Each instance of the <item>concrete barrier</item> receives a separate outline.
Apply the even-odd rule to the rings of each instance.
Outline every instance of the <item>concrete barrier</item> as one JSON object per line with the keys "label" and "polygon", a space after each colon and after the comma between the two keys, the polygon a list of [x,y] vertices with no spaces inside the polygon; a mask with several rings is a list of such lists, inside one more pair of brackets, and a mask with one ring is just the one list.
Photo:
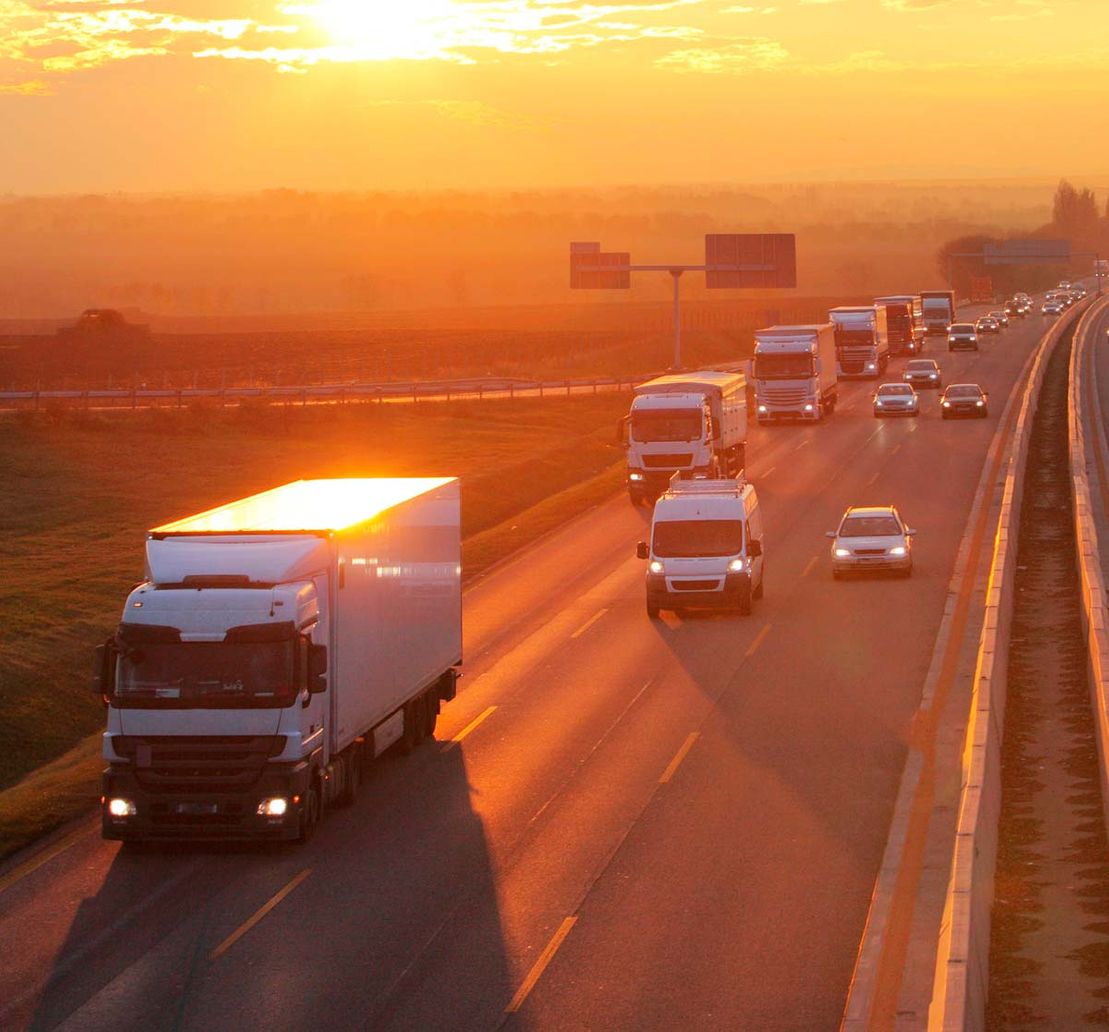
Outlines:
{"label": "concrete barrier", "polygon": [[1109,299],[1103,299],[1088,309],[1076,330],[1070,364],[1068,390],[1069,459],[1076,540],[1076,558],[1081,584],[1081,610],[1088,651],[1088,667],[1098,749],[1103,815],[1109,828],[1109,617],[1097,525],[1097,503],[1101,500],[1102,516],[1108,515],[1104,501],[1107,496],[1106,472],[1109,468],[1109,448],[1106,443],[1103,415],[1090,364],[1099,320],[1109,308]]}
{"label": "concrete barrier", "polygon": [[1004,722],[1005,690],[1020,507],[1032,425],[1040,389],[1052,350],[1078,313],[1074,309],[1055,323],[1040,345],[1025,388],[1006,463],[1001,505],[988,579],[985,611],[976,664],[969,717],[962,758],[962,781],[954,853],[936,957],[932,999],[928,1017],[929,1032],[974,1032],[985,1027],[990,925],[1000,806],[1000,753]]}

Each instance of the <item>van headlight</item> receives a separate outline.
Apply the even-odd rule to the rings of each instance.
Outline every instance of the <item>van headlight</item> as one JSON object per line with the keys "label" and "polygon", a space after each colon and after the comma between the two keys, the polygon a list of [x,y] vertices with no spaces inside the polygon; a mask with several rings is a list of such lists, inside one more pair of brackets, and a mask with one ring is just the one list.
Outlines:
{"label": "van headlight", "polygon": [[635,482],[644,481],[644,474],[635,472],[629,473],[629,480]]}
{"label": "van headlight", "polygon": [[662,574],[664,571],[664,567],[663,563],[657,560],[652,560],[649,564],[648,569],[650,573],[657,574]]}
{"label": "van headlight", "polygon": [[907,550],[905,546],[894,546],[889,551],[890,556],[903,556],[907,554]]}
{"label": "van headlight", "polygon": [[746,563],[745,558],[741,557],[732,560],[728,566],[728,572],[741,572],[745,569]]}
{"label": "van headlight", "polygon": [[764,414],[768,412],[768,407],[765,405],[758,405],[758,412]]}
{"label": "van headlight", "polygon": [[979,407],[984,407],[984,403],[985,404],[983,400],[980,400],[976,401],[976,406]]}
{"label": "van headlight", "polygon": [[869,371],[876,371],[876,363],[867,363],[866,369]]}
{"label": "van headlight", "polygon": [[845,558],[850,556],[851,554],[849,549],[840,547],[836,547],[834,550],[834,555],[838,558]]}
{"label": "van headlight", "polygon": [[108,812],[112,817],[119,818],[131,817],[137,815],[137,808],[134,802],[125,798],[116,797],[108,800],[107,805]]}

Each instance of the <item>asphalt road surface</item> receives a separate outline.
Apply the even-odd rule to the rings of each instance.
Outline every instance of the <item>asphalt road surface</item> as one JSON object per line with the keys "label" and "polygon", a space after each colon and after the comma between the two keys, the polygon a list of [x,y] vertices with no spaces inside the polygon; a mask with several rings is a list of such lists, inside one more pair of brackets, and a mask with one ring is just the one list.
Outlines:
{"label": "asphalt road surface", "polygon": [[[1048,322],[1037,314],[984,341],[981,352],[951,354],[933,337],[924,355],[940,359],[947,382],[978,381],[992,393],[988,420],[942,422],[934,392],[924,392],[920,418],[876,421],[870,407],[871,382],[841,384],[840,408],[823,425],[756,428],[751,434],[749,476],[760,492],[766,520],[766,595],[750,615],[645,616],[642,562],[634,558],[635,542],[646,534],[648,512],[615,497],[494,571],[465,594],[466,672],[458,699],[444,708],[436,742],[379,763],[353,809],[332,811],[307,848],[178,847],[133,852],[100,840],[96,827],[78,828],[36,864],[20,857],[0,873],[0,1027],[7,1029],[493,1029],[833,1029],[839,1023],[903,765],[910,721],[918,704],[956,553],[988,445],[1019,371]],[[913,578],[832,581],[825,536],[847,505],[895,503],[918,533]]]}

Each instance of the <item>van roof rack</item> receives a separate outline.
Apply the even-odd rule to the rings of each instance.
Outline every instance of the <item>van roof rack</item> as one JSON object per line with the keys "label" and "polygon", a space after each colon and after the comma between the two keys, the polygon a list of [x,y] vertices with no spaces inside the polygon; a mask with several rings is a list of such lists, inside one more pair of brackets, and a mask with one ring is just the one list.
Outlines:
{"label": "van roof rack", "polygon": [[679,470],[671,476],[668,489],[671,493],[680,494],[736,493],[742,490],[747,484],[744,470],[733,478],[710,478],[702,476],[683,477]]}

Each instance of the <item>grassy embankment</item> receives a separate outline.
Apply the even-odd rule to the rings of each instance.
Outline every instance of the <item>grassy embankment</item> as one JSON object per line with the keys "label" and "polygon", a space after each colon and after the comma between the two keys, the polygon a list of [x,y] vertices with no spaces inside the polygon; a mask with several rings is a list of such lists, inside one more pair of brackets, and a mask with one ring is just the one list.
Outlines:
{"label": "grassy embankment", "polygon": [[416,406],[269,407],[173,412],[155,411],[105,417],[58,413],[6,421],[0,440],[0,554],[5,583],[0,599],[0,858],[94,804],[100,765],[97,737],[104,711],[86,686],[92,646],[111,633],[127,590],[141,578],[143,531],[158,523],[290,480],[311,477],[449,474],[463,478],[464,575],[471,579],[495,561],[612,493],[621,480],[613,426],[628,404],[626,394],[536,400],[465,402]]}

